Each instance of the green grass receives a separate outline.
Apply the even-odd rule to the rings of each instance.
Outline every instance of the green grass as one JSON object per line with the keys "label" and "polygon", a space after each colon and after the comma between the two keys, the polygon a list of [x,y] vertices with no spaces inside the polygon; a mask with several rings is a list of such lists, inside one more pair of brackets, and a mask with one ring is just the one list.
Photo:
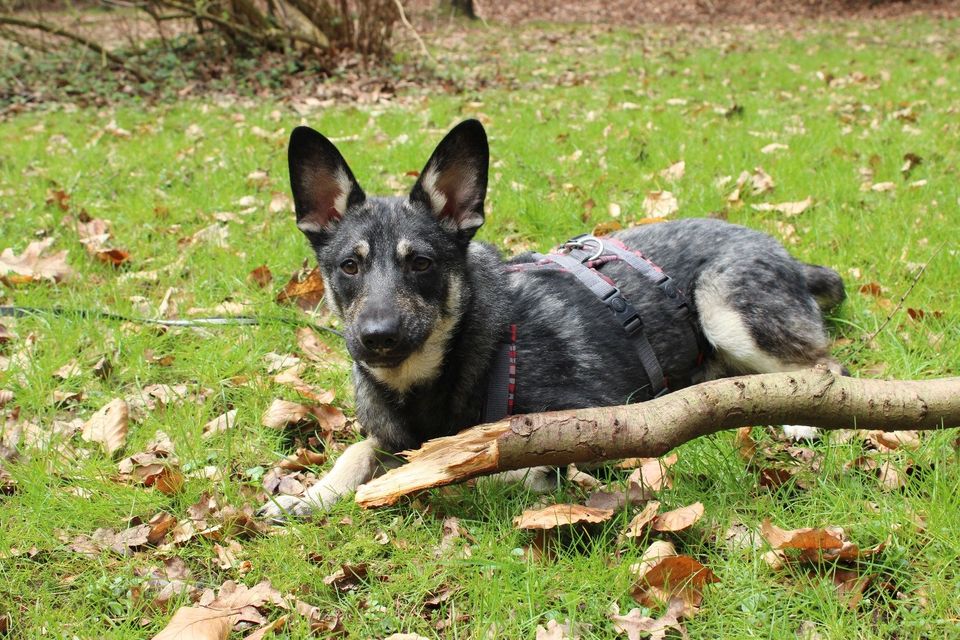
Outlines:
{"label": "green grass", "polygon": [[[333,138],[354,136],[339,145],[368,193],[406,189],[445,129],[463,117],[480,117],[488,127],[493,162],[483,240],[544,248],[607,219],[608,203],[620,204],[624,224],[641,217],[646,192],[664,187],[677,195],[683,216],[718,215],[780,236],[802,260],[831,265],[845,277],[850,297],[833,321],[837,355],[856,375],[916,378],[957,375],[960,370],[960,180],[959,22],[911,21],[807,26],[793,32],[707,29],[630,32],[600,28],[547,27],[474,29],[465,44],[436,53],[448,74],[471,88],[459,96],[416,90],[387,105],[328,105],[303,119]],[[158,409],[132,425],[126,455],[140,450],[160,429],[169,434],[184,466],[216,465],[224,480],[191,479],[176,497],[116,482],[117,464],[91,448],[91,456],[69,464],[28,449],[22,462],[5,464],[19,490],[0,499],[0,615],[11,614],[16,637],[143,638],[160,631],[170,615],[148,611],[130,595],[140,582],[135,572],[180,554],[202,586],[264,580],[330,612],[340,608],[349,637],[383,637],[400,630],[450,638],[529,637],[550,618],[593,625],[585,637],[614,637],[608,607],[632,608],[630,567],[647,545],[617,542],[630,512],[564,543],[553,560],[533,561],[522,552],[532,537],[513,529],[511,519],[538,499],[514,488],[458,487],[425,495],[416,504],[366,512],[347,501],[320,522],[292,524],[277,535],[242,540],[249,574],[218,568],[212,542],[196,539],[173,551],[87,557],[71,552],[61,540],[164,510],[179,517],[206,490],[240,506],[257,485],[248,469],[272,466],[291,446],[259,421],[273,397],[298,398],[267,377],[262,354],[296,352],[294,331],[280,324],[166,332],[96,320],[44,316],[0,321],[20,335],[6,350],[16,353],[31,334],[37,340],[28,364],[0,373],[0,388],[14,389],[21,416],[45,427],[67,415],[48,401],[54,389],[84,391],[75,415],[84,419],[106,402],[152,383],[185,383],[214,391],[205,401]],[[302,118],[282,99],[231,102],[207,99],[149,106],[130,101],[105,109],[60,109],[16,115],[0,123],[0,247],[20,250],[38,236],[53,236],[78,275],[64,284],[0,288],[2,303],[140,312],[130,298],[141,295],[155,310],[169,288],[180,310],[246,300],[258,315],[291,315],[272,301],[276,290],[309,254],[289,212],[268,213],[272,192],[287,193],[285,136]],[[913,475],[901,492],[881,492],[872,476],[843,468],[862,453],[859,443],[813,446],[824,458],[821,472],[806,474],[806,485],[766,491],[738,457],[731,433],[705,438],[681,447],[672,489],[662,492],[666,507],[704,501],[707,516],[677,546],[708,565],[722,581],[706,590],[702,612],[686,624],[693,638],[789,638],[807,620],[826,638],[955,637],[959,632],[960,493],[953,431],[926,436]],[[799,570],[772,572],[756,551],[730,553],[715,541],[734,520],[756,527],[766,516],[785,528],[839,524],[863,547],[891,538],[887,551],[872,559],[870,570],[895,588],[871,591],[857,610],[847,610],[829,579]],[[115,244],[132,252],[131,271],[161,270],[157,282],[133,280],[87,256],[56,206],[45,202],[51,188],[70,193],[70,212],[111,219]],[[716,180],[761,166],[777,181],[774,193],[731,206]],[[240,212],[242,196],[255,196],[256,209],[230,224],[227,248],[180,242],[213,222],[216,211]],[[355,592],[340,596],[321,581],[341,564],[369,562],[371,579]],[[88,366],[104,354],[114,362],[113,374],[101,381],[84,365],[82,376],[62,383],[52,372],[73,358]],[[456,516],[475,539],[435,557],[445,516]],[[346,371],[310,372],[309,382],[336,389],[341,407],[352,413]],[[749,203],[797,201],[808,196],[817,204],[796,218],[752,210]],[[238,408],[238,427],[209,441],[200,439],[201,426],[228,408]],[[859,340],[879,328],[924,262],[928,268],[888,326],[866,347]],[[453,603],[424,618],[423,600],[442,586],[456,589]],[[246,281],[248,272],[264,263],[275,273],[275,284],[263,291]],[[872,168],[874,182],[894,181],[893,192],[862,191],[859,169]],[[686,177],[667,185],[657,172],[683,158]],[[908,180],[899,173],[908,152],[924,158]],[[249,172],[267,170],[271,184],[259,189],[245,183]],[[467,616],[441,633],[433,629],[451,610]],[[858,291],[868,282],[879,283],[889,304]],[[112,121],[132,136],[95,135]],[[309,637],[305,625],[296,622],[284,637]],[[774,141],[790,148],[768,156],[759,150]],[[564,486],[555,499],[579,500],[577,490]],[[170,367],[151,363],[149,354],[172,355]],[[906,307],[928,311],[919,323],[906,317]],[[910,524],[914,513],[926,518],[922,532]],[[910,106],[915,123],[893,115]],[[186,135],[191,124],[203,130],[200,139]],[[373,539],[382,530],[391,542],[382,546]],[[255,136],[254,127],[281,135]]]}

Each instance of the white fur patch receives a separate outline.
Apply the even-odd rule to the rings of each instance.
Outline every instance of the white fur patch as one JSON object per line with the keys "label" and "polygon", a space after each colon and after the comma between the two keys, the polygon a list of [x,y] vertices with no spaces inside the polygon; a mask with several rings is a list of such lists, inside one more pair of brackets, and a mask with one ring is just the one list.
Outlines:
{"label": "white fur patch", "polygon": [[769,373],[793,370],[798,367],[782,361],[760,349],[753,338],[741,315],[727,304],[727,298],[718,287],[704,286],[697,291],[696,304],[704,334],[717,351],[719,357],[729,366],[743,373]]}
{"label": "white fur patch", "polygon": [[421,183],[429,198],[432,210],[436,213],[442,212],[447,202],[447,198],[445,194],[437,188],[437,182],[440,175],[433,164],[423,173]]}
{"label": "white fur patch", "polygon": [[396,253],[398,258],[402,260],[406,258],[412,253],[413,249],[412,245],[408,239],[402,238],[397,242],[396,248]]}
{"label": "white fur patch", "polygon": [[324,226],[315,221],[308,219],[305,219],[298,221],[296,225],[299,230],[305,233],[321,233],[325,230]]}
{"label": "white fur patch", "polygon": [[438,322],[422,346],[396,367],[365,367],[373,376],[386,385],[399,393],[404,393],[417,384],[428,382],[438,378],[445,355],[447,346],[453,330],[460,318],[462,311],[462,282],[458,279],[452,279],[450,284],[446,302],[446,309],[449,315]]}
{"label": "white fur patch", "polygon": [[365,258],[369,255],[370,249],[370,244],[366,241],[361,241],[354,247],[354,251],[360,258]]}
{"label": "white fur patch", "polygon": [[333,204],[334,209],[342,215],[346,211],[349,195],[353,185],[347,173],[342,167],[338,167],[335,179],[339,188],[339,193],[335,198]]}

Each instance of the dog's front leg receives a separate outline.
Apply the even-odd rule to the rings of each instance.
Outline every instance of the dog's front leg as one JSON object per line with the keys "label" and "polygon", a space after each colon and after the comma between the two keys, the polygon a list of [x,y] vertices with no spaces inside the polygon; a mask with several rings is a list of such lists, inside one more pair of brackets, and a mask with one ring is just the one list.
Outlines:
{"label": "dog's front leg", "polygon": [[384,469],[384,464],[379,455],[379,443],[373,438],[367,438],[348,447],[339,457],[332,468],[319,482],[308,489],[303,497],[291,496],[278,496],[260,508],[259,515],[272,518],[280,518],[292,516],[305,516],[317,511],[328,511],[344,496],[353,492],[361,485],[376,477]]}

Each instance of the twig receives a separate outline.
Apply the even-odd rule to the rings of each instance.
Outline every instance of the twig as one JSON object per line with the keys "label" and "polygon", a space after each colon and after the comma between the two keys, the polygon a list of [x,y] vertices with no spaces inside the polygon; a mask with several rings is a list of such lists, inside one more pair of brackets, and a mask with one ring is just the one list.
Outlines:
{"label": "twig", "polygon": [[874,331],[869,337],[864,339],[864,343],[868,344],[874,340],[886,327],[892,319],[901,309],[905,301],[916,285],[930,263],[936,256],[944,246],[946,241],[943,241],[937,248],[927,261],[920,267],[911,283],[901,296],[898,302],[894,308],[887,316],[879,328]]}
{"label": "twig", "polygon": [[422,53],[430,62],[436,64],[436,61],[429,52],[424,42],[416,30],[407,18],[404,9],[400,0],[393,0],[398,10],[400,19],[402,23],[410,32],[416,41],[418,43]]}
{"label": "twig", "polygon": [[121,57],[107,50],[96,43],[78,34],[66,30],[60,27],[45,22],[29,20],[9,15],[0,15],[0,24],[5,24],[43,31],[52,35],[59,36],[71,40],[92,51],[106,58],[132,74],[141,82],[147,82],[147,76],[137,68],[129,64]]}

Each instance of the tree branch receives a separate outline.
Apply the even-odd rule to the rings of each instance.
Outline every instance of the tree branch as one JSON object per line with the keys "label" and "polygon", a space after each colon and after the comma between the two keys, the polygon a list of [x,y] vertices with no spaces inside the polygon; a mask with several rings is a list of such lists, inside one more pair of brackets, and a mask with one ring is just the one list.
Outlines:
{"label": "tree branch", "polygon": [[472,477],[538,465],[555,465],[636,457],[657,457],[690,440],[722,430],[762,424],[802,424],[828,429],[867,428],[885,431],[941,429],[960,425],[960,377],[920,381],[889,381],[841,377],[821,369],[728,378],[693,386],[646,403],[513,416],[497,422],[470,428],[457,435],[428,441],[418,450],[404,453],[409,462],[358,488],[356,500],[364,508],[392,504],[410,492],[464,481]]}
{"label": "tree branch", "polygon": [[0,24],[4,24],[43,31],[52,35],[59,36],[71,40],[111,61],[132,74],[141,82],[146,82],[147,78],[139,69],[130,65],[121,57],[105,49],[98,44],[82,36],[55,25],[44,22],[24,19],[16,16],[6,15],[0,15]]}

